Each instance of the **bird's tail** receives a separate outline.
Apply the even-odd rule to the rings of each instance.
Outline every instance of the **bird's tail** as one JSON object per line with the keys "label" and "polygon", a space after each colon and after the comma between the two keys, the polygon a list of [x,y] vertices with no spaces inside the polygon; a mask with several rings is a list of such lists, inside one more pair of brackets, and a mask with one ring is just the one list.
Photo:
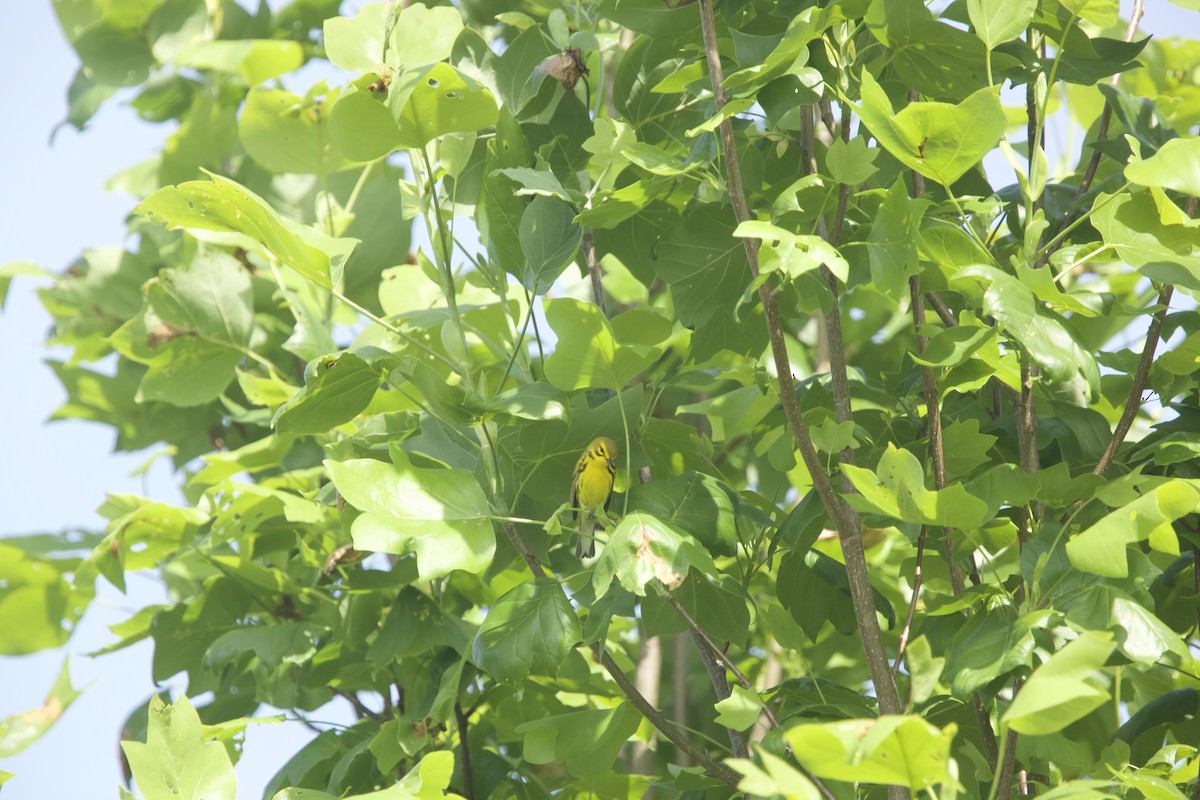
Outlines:
{"label": "bird's tail", "polygon": [[578,558],[592,558],[595,554],[595,541],[593,536],[596,526],[595,512],[588,511],[579,526],[580,532],[576,541],[576,554]]}

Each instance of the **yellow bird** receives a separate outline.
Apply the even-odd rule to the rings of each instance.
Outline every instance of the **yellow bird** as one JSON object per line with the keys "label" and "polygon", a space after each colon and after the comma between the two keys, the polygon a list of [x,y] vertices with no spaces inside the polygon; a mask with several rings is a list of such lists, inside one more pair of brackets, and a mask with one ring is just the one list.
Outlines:
{"label": "yellow bird", "polygon": [[[595,542],[592,535],[596,528],[596,513],[601,507],[607,512],[613,491],[615,468],[614,463],[618,453],[617,445],[611,438],[601,436],[593,440],[578,460],[573,473],[570,495],[570,504],[575,510],[575,521],[581,532],[576,543],[576,555],[581,558],[595,556]],[[581,513],[585,517],[580,520]]]}

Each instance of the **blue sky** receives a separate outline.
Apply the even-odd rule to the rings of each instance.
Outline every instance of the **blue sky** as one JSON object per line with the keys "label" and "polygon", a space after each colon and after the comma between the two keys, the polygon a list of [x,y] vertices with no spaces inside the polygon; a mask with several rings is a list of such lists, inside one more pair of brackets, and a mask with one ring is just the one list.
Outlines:
{"label": "blue sky", "polygon": [[[107,178],[157,148],[169,130],[140,122],[120,101],[107,105],[83,134],[63,127],[51,146],[50,134],[66,113],[65,94],[78,63],[56,24],[49,0],[20,0],[5,11],[10,45],[0,49],[0,72],[8,88],[4,125],[0,125],[0,160],[5,189],[0,225],[0,264],[23,259],[60,272],[86,247],[121,244],[124,218],[136,200],[104,191]],[[95,512],[107,491],[141,494],[173,502],[179,498],[167,460],[156,461],[144,476],[130,476],[151,454],[111,454],[114,434],[106,427],[79,422],[43,423],[66,396],[43,361],[48,356],[43,344],[50,322],[35,296],[35,281],[16,279],[0,322],[7,381],[0,397],[6,459],[0,471],[0,536],[77,527],[99,529],[103,521]],[[30,749],[0,766],[18,775],[4,787],[4,798],[90,797],[115,796],[119,780],[117,729],[132,708],[145,702],[152,690],[149,643],[95,661],[82,655],[113,641],[106,626],[123,620],[132,610],[162,597],[155,580],[134,575],[129,598],[100,582],[101,592],[66,649],[0,660],[0,719],[38,706],[68,652],[76,686],[88,687],[60,723]],[[312,735],[296,722],[250,729],[243,761],[238,767],[240,797],[258,797],[271,774]],[[1149,0],[1143,30],[1161,35],[1197,30],[1195,14],[1161,0]]]}

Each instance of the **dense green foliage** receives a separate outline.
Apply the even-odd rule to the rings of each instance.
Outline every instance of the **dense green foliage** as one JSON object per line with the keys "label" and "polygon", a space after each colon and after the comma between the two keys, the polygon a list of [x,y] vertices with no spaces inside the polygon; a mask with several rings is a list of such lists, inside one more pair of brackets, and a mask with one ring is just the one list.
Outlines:
{"label": "dense green foliage", "polygon": [[[69,357],[52,365],[70,397],[54,415],[111,425],[120,451],[169,446],[188,505],[111,494],[100,510],[110,525],[84,542],[43,535],[0,542],[0,651],[15,655],[63,645],[102,580],[124,591],[127,573],[154,570],[171,596],[115,627],[113,649],[153,639],[155,682],[186,674],[187,696],[153,699],[143,740],[122,745],[141,797],[234,798],[232,763],[249,717],[351,702],[358,722],[322,731],[273,778],[267,798],[378,797],[615,798],[752,795],[994,797],[1035,791],[1058,799],[1199,797],[1198,534],[1200,527],[1200,318],[1193,309],[1200,282],[1198,41],[1148,41],[1118,18],[1118,0],[965,0],[936,15],[917,0],[682,0],[465,0],[437,5],[369,3],[339,16],[338,0],[300,0],[251,13],[232,0],[56,0],[55,9],[83,64],[71,89],[69,121],[80,128],[122,87],[140,117],[172,125],[161,150],[115,179],[139,199],[128,220],[128,247],[90,250],[40,294]],[[618,441],[617,492],[595,561],[575,559],[566,500],[573,461],[595,435]],[[4,722],[7,752],[33,742],[55,715]],[[76,695],[65,675],[50,694],[58,711]]]}

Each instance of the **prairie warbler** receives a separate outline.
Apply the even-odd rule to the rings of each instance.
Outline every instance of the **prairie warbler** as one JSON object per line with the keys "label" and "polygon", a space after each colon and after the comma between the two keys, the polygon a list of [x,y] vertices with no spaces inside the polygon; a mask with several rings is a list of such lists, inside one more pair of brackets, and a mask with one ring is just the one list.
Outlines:
{"label": "prairie warbler", "polygon": [[601,508],[607,512],[613,491],[615,468],[614,464],[618,451],[616,444],[611,438],[601,436],[592,441],[578,460],[573,473],[570,496],[570,504],[575,510],[575,521],[581,532],[576,543],[576,555],[581,558],[595,556],[595,542],[593,536],[596,526],[596,513]]}

